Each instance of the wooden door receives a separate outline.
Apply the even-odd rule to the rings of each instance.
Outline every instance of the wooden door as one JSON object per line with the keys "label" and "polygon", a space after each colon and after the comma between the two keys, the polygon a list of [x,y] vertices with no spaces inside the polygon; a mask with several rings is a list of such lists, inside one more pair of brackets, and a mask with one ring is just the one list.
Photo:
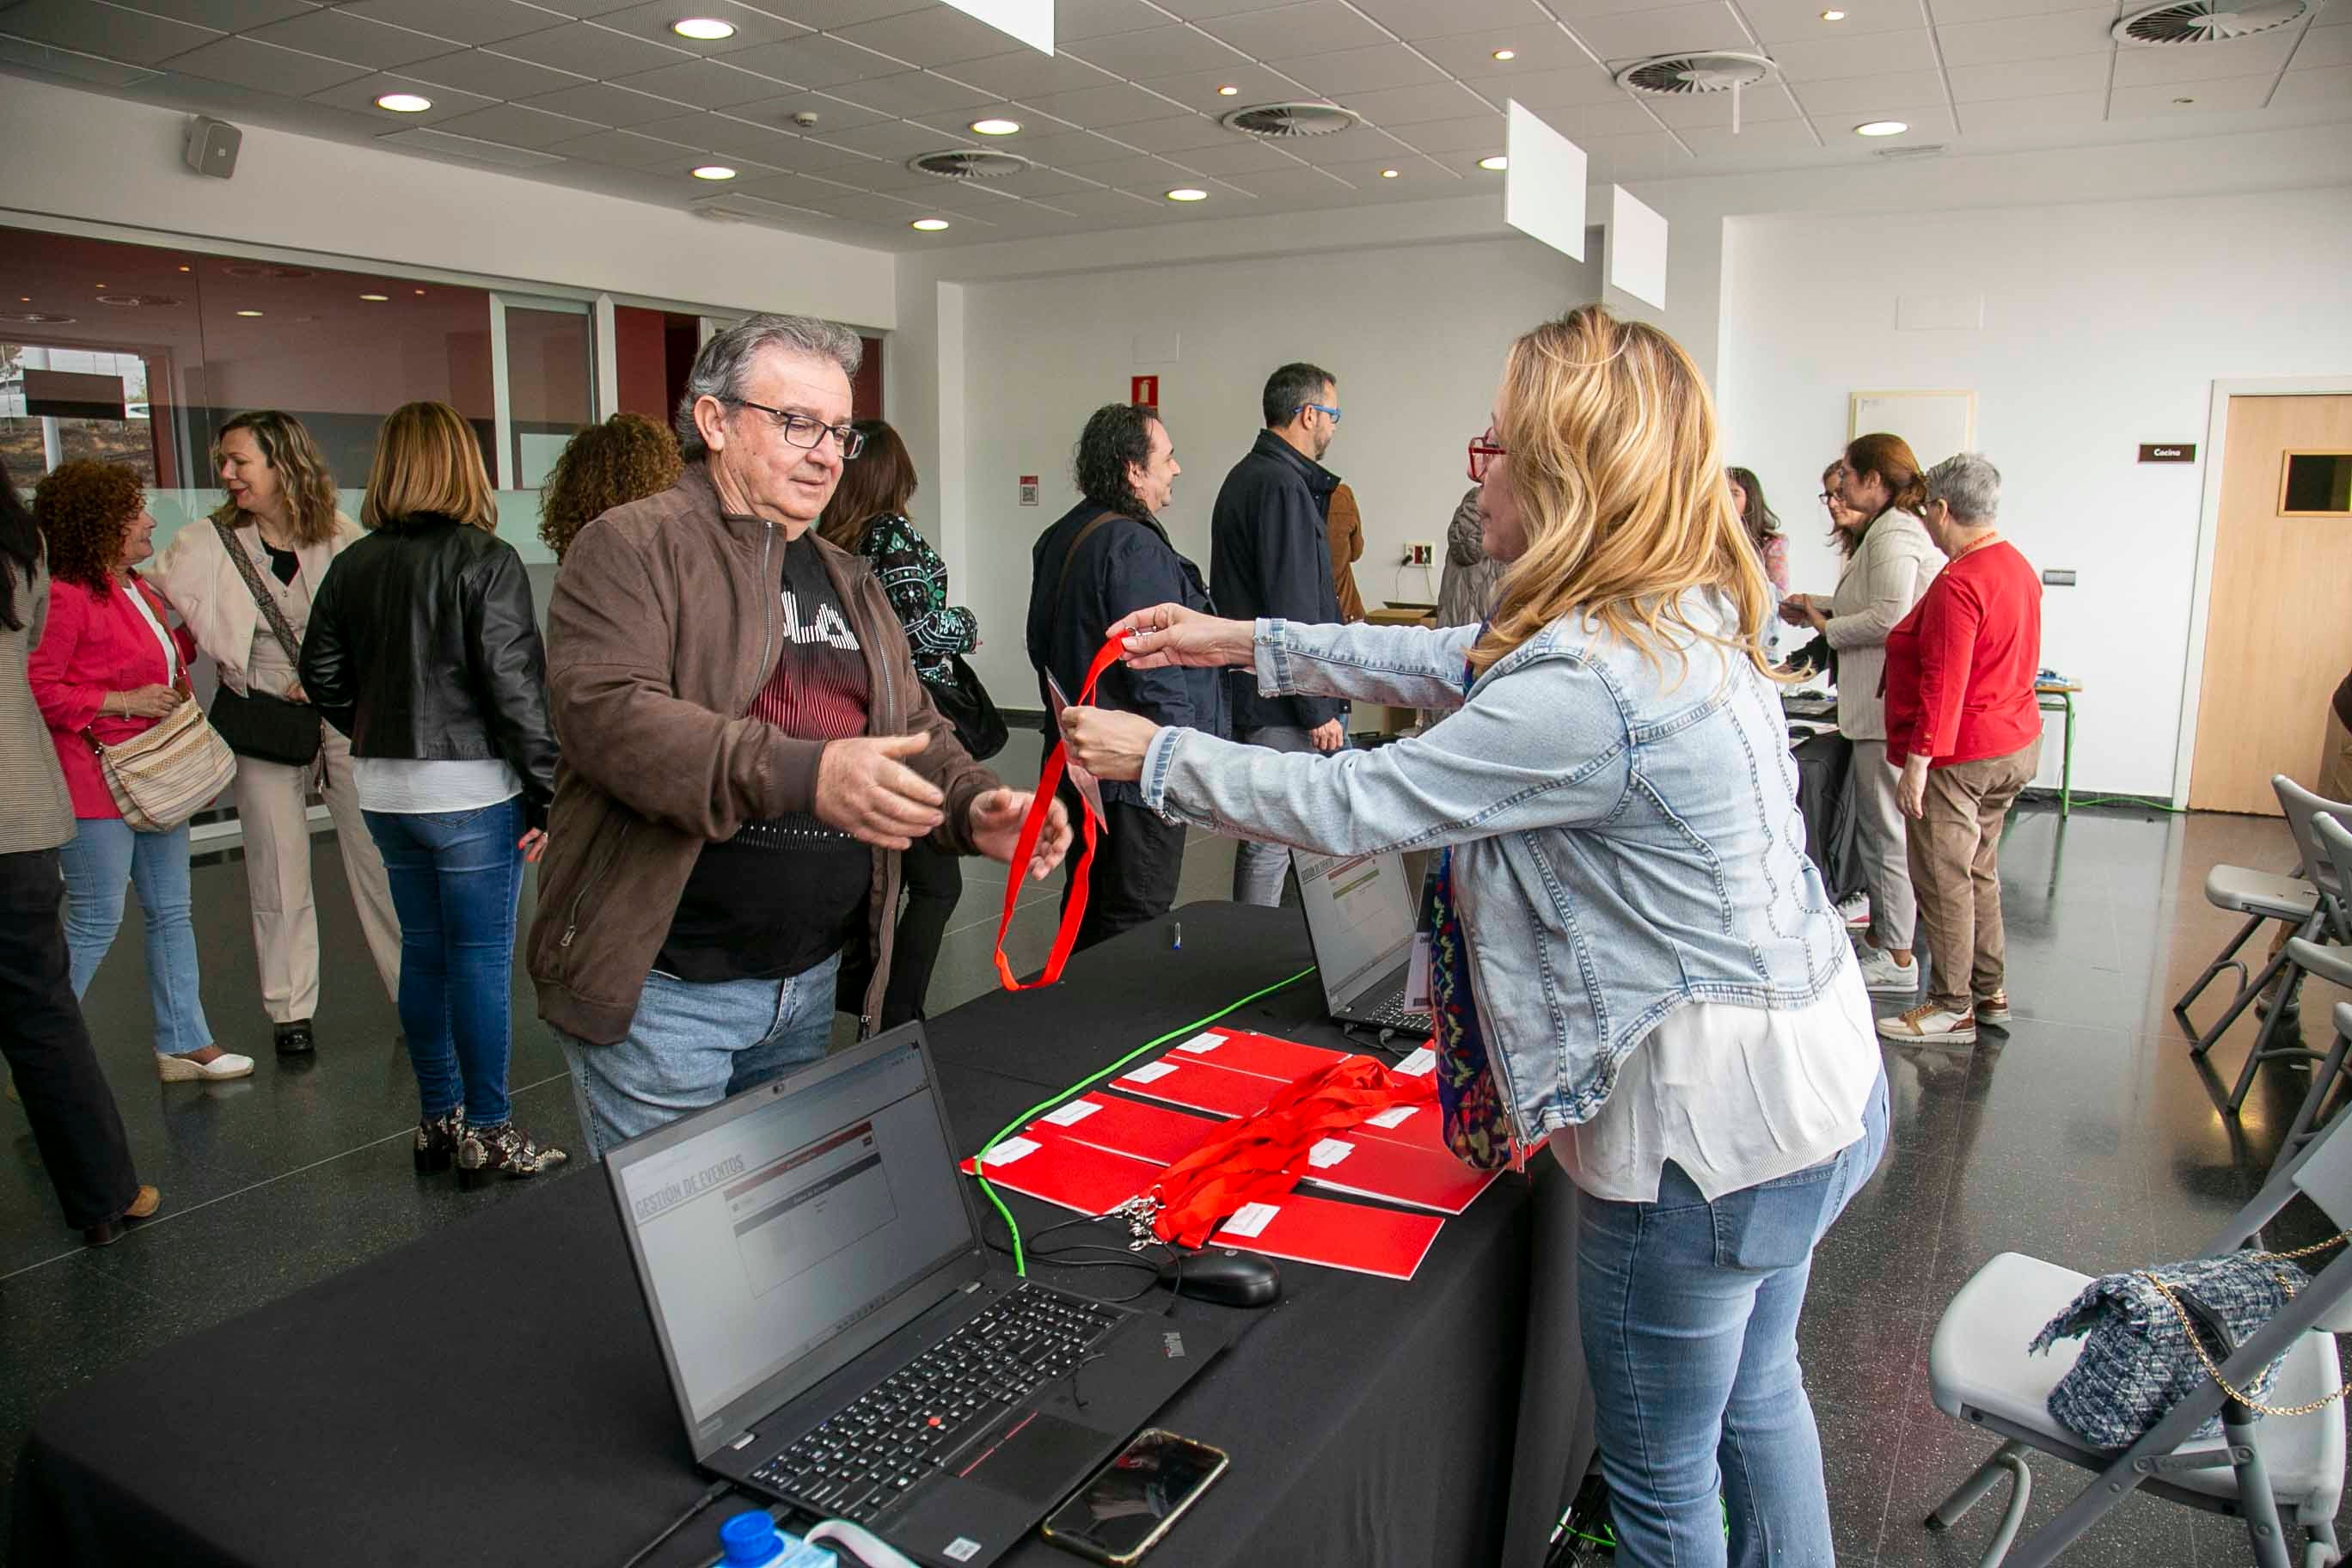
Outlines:
{"label": "wooden door", "polygon": [[2287,452],[2352,449],[2352,395],[2233,396],[2230,404],[2189,801],[2192,808],[2276,816],[2280,810],[2269,781],[2276,773],[2313,785],[2331,695],[2352,667],[2352,515],[2289,515],[2282,510]]}

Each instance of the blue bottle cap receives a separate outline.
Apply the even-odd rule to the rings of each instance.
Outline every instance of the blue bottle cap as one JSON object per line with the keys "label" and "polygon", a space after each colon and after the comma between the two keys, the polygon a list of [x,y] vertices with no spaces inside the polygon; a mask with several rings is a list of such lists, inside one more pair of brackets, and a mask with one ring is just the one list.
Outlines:
{"label": "blue bottle cap", "polygon": [[720,1527],[719,1535],[725,1564],[756,1564],[769,1562],[782,1546],[772,1518],[764,1510],[753,1510],[731,1517]]}

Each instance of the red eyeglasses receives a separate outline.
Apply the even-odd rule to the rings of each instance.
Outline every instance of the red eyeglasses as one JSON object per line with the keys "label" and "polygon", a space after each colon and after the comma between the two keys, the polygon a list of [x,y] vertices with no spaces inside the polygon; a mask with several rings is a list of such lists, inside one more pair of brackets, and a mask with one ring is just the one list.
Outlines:
{"label": "red eyeglasses", "polygon": [[1468,477],[1475,482],[1483,483],[1495,459],[1507,455],[1507,449],[1496,443],[1491,428],[1480,437],[1473,438],[1468,444]]}

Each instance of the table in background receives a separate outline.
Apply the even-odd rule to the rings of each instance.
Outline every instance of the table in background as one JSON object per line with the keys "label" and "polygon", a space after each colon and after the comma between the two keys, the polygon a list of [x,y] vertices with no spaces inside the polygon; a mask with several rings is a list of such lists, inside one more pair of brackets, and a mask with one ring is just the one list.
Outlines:
{"label": "table in background", "polygon": [[[692,1466],[602,1170],[588,1166],[476,1217],[100,1376],[40,1412],[18,1465],[12,1560],[20,1563],[307,1564],[335,1561],[617,1563],[695,1500],[708,1482]],[[1153,1568],[1234,1568],[1270,1562],[1531,1566],[1591,1451],[1573,1289],[1573,1191],[1548,1158],[1537,1181],[1508,1175],[1444,1229],[1411,1284],[1286,1263],[1284,1300],[1258,1313],[1180,1301],[1176,1320],[1219,1321],[1236,1341],[1157,1421],[1231,1453],[1234,1467],[1152,1555]],[[929,1024],[943,1097],[963,1151],[1072,1082],[1147,1041],[1302,970],[1310,961],[1299,911],[1198,904],[1179,912],[1184,944],[1173,952],[1165,919],[1079,956],[1056,989],[982,997]],[[1344,1046],[1311,977],[1240,1009],[1229,1022],[1312,1042]],[[705,1512],[652,1560],[668,1568],[709,1562],[727,1503]],[[1037,1267],[1034,1276],[1088,1295],[1122,1294],[1129,1274]],[[1075,1560],[1031,1537],[1004,1561],[1020,1568],[1065,1568]],[[1068,1215],[1009,1193],[1004,1198],[1027,1234]],[[383,1180],[415,1179],[387,1153]]]}
{"label": "table in background", "polygon": [[2038,708],[2046,712],[2063,712],[2064,716],[2060,796],[2062,821],[2071,814],[2071,769],[2075,718],[2073,697],[2084,690],[2080,683],[2064,680],[2038,679],[2034,688]]}

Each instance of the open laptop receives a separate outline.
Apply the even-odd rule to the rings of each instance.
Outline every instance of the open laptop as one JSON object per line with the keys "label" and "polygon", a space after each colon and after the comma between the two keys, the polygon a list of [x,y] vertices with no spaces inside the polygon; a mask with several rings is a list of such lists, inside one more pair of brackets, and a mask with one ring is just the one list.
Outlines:
{"label": "open laptop", "polygon": [[1215,1328],[1123,1310],[1017,1279],[992,1263],[954,1157],[920,1024],[911,1024],[635,1140],[606,1157],[608,1177],[696,1461],[707,1470],[823,1516],[848,1518],[931,1568],[986,1568],[1039,1522],[1225,1346]]}
{"label": "open laptop", "polygon": [[1427,1035],[1433,1026],[1428,1013],[1406,1010],[1403,1001],[1415,928],[1415,904],[1400,854],[1342,858],[1292,851],[1293,863],[1330,1018],[1344,1023]]}

